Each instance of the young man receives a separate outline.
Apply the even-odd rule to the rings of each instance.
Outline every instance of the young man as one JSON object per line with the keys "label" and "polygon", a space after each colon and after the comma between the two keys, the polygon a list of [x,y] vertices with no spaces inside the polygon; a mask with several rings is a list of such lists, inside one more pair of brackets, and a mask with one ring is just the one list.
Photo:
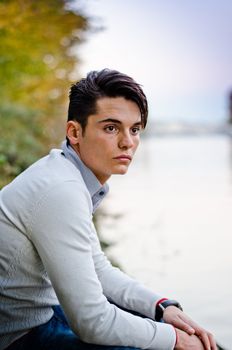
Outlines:
{"label": "young man", "polygon": [[106,69],[98,72],[92,72],[71,88],[66,140],[62,145],[62,149],[53,149],[48,156],[41,159],[26,170],[0,192],[0,350],[7,349],[40,350],[102,349],[111,350],[126,347],[160,350],[180,350],[211,349],[216,350],[216,345],[212,335],[199,326],[185,315],[177,302],[163,298],[112,266],[101,250],[92,220],[92,215],[108,191],[107,181],[112,174],[122,174],[126,173],[139,143],[140,132],[147,124],[147,100],[140,86],[131,78],[118,72]]}

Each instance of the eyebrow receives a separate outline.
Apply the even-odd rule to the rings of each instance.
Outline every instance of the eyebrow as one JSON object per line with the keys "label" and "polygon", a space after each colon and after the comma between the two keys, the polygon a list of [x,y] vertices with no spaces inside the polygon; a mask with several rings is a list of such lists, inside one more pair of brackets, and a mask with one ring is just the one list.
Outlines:
{"label": "eyebrow", "polygon": [[[111,118],[107,118],[107,119],[102,120],[97,123],[100,123],[113,122],[113,123],[122,124],[122,122],[116,119]],[[133,126],[142,125],[142,121],[140,121],[135,123],[134,122]]]}

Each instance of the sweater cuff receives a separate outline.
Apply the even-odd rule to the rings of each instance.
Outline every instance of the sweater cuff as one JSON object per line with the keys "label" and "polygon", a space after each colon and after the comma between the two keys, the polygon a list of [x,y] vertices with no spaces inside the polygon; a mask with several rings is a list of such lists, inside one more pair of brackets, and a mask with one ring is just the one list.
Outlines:
{"label": "sweater cuff", "polygon": [[176,340],[176,335],[175,328],[171,325],[163,323],[157,322],[156,323],[156,332],[154,344],[155,345],[154,347],[160,350],[172,350],[175,348]]}

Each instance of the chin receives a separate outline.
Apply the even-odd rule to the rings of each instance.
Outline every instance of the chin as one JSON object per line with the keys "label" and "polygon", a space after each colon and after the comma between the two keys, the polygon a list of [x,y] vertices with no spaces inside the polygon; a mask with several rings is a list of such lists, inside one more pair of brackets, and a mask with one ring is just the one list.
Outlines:
{"label": "chin", "polygon": [[120,168],[122,169],[118,169],[113,173],[116,174],[123,175],[127,173],[128,169],[129,168]]}

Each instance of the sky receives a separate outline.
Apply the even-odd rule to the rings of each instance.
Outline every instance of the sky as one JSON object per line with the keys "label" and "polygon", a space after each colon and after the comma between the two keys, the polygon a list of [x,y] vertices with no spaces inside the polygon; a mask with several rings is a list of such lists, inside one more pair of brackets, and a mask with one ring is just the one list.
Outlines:
{"label": "sky", "polygon": [[92,24],[96,26],[103,26],[102,30],[95,33],[89,33],[86,41],[79,50],[82,59],[81,74],[85,75],[89,70],[98,70],[106,67],[118,70],[131,76],[142,85],[148,99],[150,110],[149,118],[162,122],[189,122],[218,124],[226,121],[228,117],[228,94],[232,87],[232,0],[226,0],[81,0],[77,0],[78,5],[91,19]]}

